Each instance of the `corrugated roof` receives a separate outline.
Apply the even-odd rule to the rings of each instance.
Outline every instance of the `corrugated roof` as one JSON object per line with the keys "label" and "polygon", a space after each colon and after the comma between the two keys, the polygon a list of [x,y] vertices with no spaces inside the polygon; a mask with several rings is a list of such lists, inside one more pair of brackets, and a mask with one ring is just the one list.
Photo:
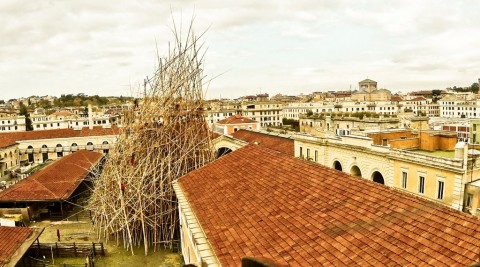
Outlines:
{"label": "corrugated roof", "polygon": [[87,127],[85,127],[80,130],[73,130],[72,128],[62,129],[46,130],[28,131],[18,132],[0,133],[0,148],[7,147],[13,145],[15,145],[16,141],[29,140],[49,139],[58,138],[66,138],[75,137],[90,136],[113,135],[120,133],[120,129],[113,125],[111,128],[103,128],[100,126],[96,126],[91,130]]}
{"label": "corrugated roof", "polygon": [[294,156],[294,140],[289,138],[279,137],[281,136],[275,136],[263,133],[251,131],[243,129],[241,129],[231,134],[233,138],[239,139],[252,144],[256,144],[290,155]]}
{"label": "corrugated roof", "polygon": [[406,265],[463,266],[474,264],[478,259],[480,236],[480,222],[478,218],[376,183],[290,156],[256,145],[248,145],[180,178],[179,183],[203,229],[223,266],[238,266],[243,256],[271,258],[280,264],[292,266],[402,266]]}
{"label": "corrugated roof", "polygon": [[5,190],[0,193],[0,202],[36,201],[55,201],[68,199],[88,174],[90,169],[103,157],[101,153],[85,150],[81,150],[64,157],[52,163],[48,166]]}

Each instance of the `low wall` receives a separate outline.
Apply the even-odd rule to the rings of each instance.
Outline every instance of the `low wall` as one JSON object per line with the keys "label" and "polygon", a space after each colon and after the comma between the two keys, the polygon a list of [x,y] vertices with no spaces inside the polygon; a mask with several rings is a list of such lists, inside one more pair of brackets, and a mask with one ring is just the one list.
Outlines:
{"label": "low wall", "polygon": [[22,220],[27,226],[30,222],[30,212],[29,208],[0,208],[0,217],[3,217],[8,218],[10,214],[11,215],[17,215],[21,214],[22,216]]}

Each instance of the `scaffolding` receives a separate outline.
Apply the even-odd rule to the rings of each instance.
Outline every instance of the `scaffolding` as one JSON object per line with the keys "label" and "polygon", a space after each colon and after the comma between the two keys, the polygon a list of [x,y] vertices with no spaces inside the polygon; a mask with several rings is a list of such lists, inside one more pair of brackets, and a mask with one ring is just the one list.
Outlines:
{"label": "scaffolding", "polygon": [[160,247],[172,249],[178,238],[178,217],[177,202],[172,185],[175,180],[191,171],[204,165],[214,159],[209,128],[204,118],[204,110],[203,89],[205,78],[202,73],[204,54],[200,53],[203,44],[199,43],[199,38],[194,34],[191,25],[182,41],[182,33],[173,28],[175,42],[169,46],[168,57],[158,57],[158,66],[152,78],[145,79],[145,89],[143,98],[135,100],[133,108],[125,114],[124,126],[114,148],[110,152],[101,173],[94,179],[94,188],[88,208],[93,211],[93,222],[97,230],[99,238],[104,237],[106,241],[114,239],[132,253],[135,246],[144,246],[146,256],[150,248],[156,251]]}

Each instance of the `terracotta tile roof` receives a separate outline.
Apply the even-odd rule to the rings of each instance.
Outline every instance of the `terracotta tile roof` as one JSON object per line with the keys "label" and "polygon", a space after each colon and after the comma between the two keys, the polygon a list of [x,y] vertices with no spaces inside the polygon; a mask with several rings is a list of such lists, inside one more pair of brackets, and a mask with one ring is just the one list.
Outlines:
{"label": "terracotta tile roof", "polygon": [[64,200],[68,199],[78,186],[88,174],[90,169],[103,157],[101,153],[85,150],[81,150],[64,157],[52,163],[48,166],[5,190],[0,193],[0,202],[31,201],[47,201]]}
{"label": "terracotta tile roof", "polygon": [[403,98],[399,96],[392,96],[390,100],[390,101],[394,102],[398,102],[403,101]]}
{"label": "terracotta tile roof", "polygon": [[57,112],[50,114],[53,116],[69,116],[74,115],[69,111],[64,110],[62,111]]}
{"label": "terracotta tile roof", "polygon": [[242,117],[241,115],[237,114],[225,119],[218,121],[217,124],[234,124],[251,123],[256,123],[256,121],[251,119]]}
{"label": "terracotta tile roof", "polygon": [[242,140],[252,144],[255,143],[262,146],[290,155],[294,156],[294,140],[287,138],[268,134],[241,129],[236,132],[232,133],[232,135],[234,138]]}
{"label": "terracotta tile roof", "polygon": [[473,264],[478,261],[480,237],[480,220],[472,216],[385,186],[341,172],[255,145],[248,145],[180,178],[179,184],[223,266],[238,266],[242,257],[264,257],[289,266],[386,266],[409,265],[464,266]]}
{"label": "terracotta tile roof", "polygon": [[[0,226],[0,266],[4,266],[8,263],[12,264],[12,258],[20,248],[24,242],[36,232],[34,228],[18,227],[10,227]],[[19,257],[23,256],[23,252],[22,255],[18,255]]]}
{"label": "terracotta tile roof", "polygon": [[421,96],[419,97],[414,98],[410,100],[407,101],[424,101],[427,99],[425,97]]}
{"label": "terracotta tile roof", "polygon": [[113,135],[120,133],[120,129],[113,125],[112,128],[103,128],[100,126],[96,126],[91,130],[87,127],[82,128],[82,130],[73,130],[72,128],[62,129],[46,130],[30,131],[16,132],[4,133],[0,133],[0,148],[9,146],[13,145],[17,142],[15,141],[46,139],[75,137],[90,136]]}

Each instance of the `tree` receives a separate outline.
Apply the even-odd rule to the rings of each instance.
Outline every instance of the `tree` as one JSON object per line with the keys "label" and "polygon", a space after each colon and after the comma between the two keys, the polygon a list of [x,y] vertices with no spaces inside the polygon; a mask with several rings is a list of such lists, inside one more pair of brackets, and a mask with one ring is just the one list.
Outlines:
{"label": "tree", "polygon": [[41,108],[47,109],[51,108],[51,104],[50,101],[49,101],[45,99],[42,99],[37,103],[39,107],[43,107]]}
{"label": "tree", "polygon": [[32,121],[31,121],[29,112],[28,111],[26,106],[25,106],[22,101],[20,104],[20,115],[26,116],[25,117],[26,132],[27,131],[32,131],[33,129]]}
{"label": "tree", "polygon": [[477,83],[473,83],[470,87],[470,89],[473,93],[478,94],[479,90],[479,84]]}
{"label": "tree", "polygon": [[432,101],[433,103],[437,103],[437,101],[440,97],[441,93],[441,90],[435,89],[433,90],[432,91]]}

